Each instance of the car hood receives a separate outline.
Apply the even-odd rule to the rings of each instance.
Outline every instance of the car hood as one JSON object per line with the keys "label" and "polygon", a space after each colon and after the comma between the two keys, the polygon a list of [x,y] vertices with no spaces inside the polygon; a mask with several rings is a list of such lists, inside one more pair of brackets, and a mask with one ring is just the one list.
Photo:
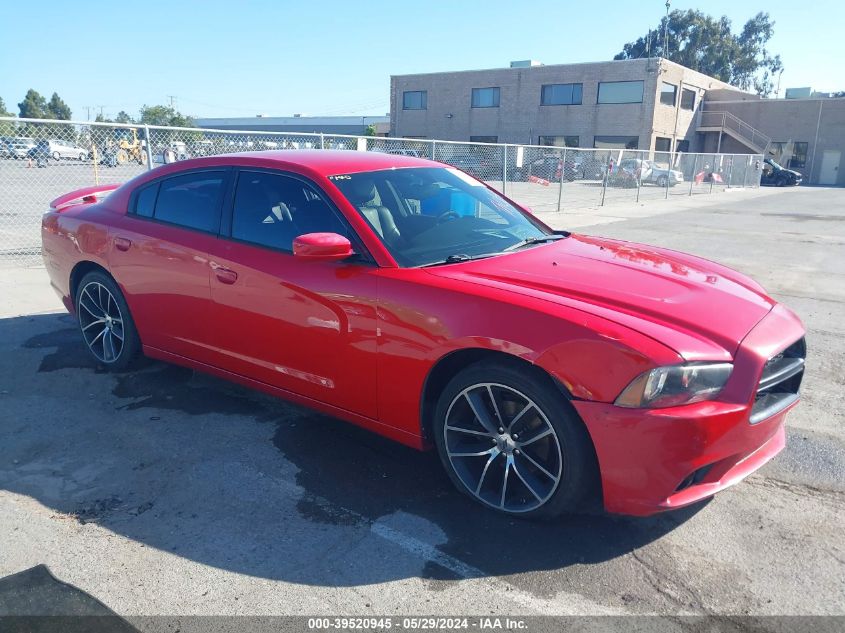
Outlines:
{"label": "car hood", "polygon": [[[525,294],[590,312],[640,330],[659,340],[661,332],[680,331],[693,338],[708,341],[733,354],[744,337],[776,305],[760,286],[740,273],[710,261],[670,250],[622,241],[576,235],[572,235],[565,239],[505,255],[427,269],[434,274],[468,282],[499,287],[507,292]],[[669,341],[661,340],[684,357],[690,356]]]}

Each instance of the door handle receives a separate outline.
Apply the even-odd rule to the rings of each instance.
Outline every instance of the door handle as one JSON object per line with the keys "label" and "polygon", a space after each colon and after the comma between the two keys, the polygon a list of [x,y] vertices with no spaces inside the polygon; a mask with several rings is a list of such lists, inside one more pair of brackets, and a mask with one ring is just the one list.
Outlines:
{"label": "door handle", "polygon": [[129,250],[132,243],[130,239],[122,237],[115,237],[114,242],[115,247],[119,250],[124,252]]}
{"label": "door handle", "polygon": [[237,281],[238,276],[236,272],[226,268],[218,267],[214,271],[217,278],[220,282],[231,285]]}

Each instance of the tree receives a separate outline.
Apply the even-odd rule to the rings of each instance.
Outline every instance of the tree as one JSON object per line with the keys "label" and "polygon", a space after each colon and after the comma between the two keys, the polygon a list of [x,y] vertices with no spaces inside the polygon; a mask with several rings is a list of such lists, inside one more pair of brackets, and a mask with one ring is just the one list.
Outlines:
{"label": "tree", "polygon": [[127,124],[128,123],[134,123],[134,121],[130,115],[124,111],[121,110],[117,115],[114,122]]}
{"label": "tree", "polygon": [[[663,57],[746,90],[754,88],[760,95],[767,96],[774,89],[774,78],[783,68],[779,55],[771,55],[766,47],[774,32],[774,23],[766,12],[761,12],[746,22],[740,33],[733,34],[731,20],[725,16],[718,18],[691,9],[685,11],[675,10],[661,20],[660,25],[646,36],[624,45],[622,51],[614,57],[615,60],[634,59],[649,56]],[[664,29],[668,25],[668,48],[664,50]]]}
{"label": "tree", "polygon": [[[16,132],[16,123],[7,121],[0,121],[0,136],[13,136]],[[15,115],[7,110],[5,103],[1,97],[0,100],[0,117],[14,117]]]}
{"label": "tree", "polygon": [[365,136],[376,136],[377,134],[376,126],[374,124],[371,124],[367,125],[364,131]]}
{"label": "tree", "polygon": [[26,94],[23,101],[18,104],[19,110],[19,114],[21,118],[49,118],[47,115],[47,104],[45,98],[33,89],[29,89]]}
{"label": "tree", "polygon": [[46,107],[48,118],[53,118],[59,120],[71,120],[72,113],[69,107],[59,96],[55,91]]}
{"label": "tree", "polygon": [[183,115],[170,106],[159,105],[153,106],[148,106],[144,105],[141,109],[139,122],[142,124],[153,125],[179,127],[194,127],[193,119],[189,116]]}

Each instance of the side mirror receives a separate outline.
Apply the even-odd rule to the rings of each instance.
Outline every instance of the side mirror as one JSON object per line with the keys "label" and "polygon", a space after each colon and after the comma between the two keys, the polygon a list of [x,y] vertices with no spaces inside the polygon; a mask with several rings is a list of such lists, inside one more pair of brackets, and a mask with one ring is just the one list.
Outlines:
{"label": "side mirror", "polygon": [[335,261],[347,258],[354,254],[350,241],[345,237],[335,233],[310,233],[296,237],[293,241],[293,252],[294,256],[313,261]]}

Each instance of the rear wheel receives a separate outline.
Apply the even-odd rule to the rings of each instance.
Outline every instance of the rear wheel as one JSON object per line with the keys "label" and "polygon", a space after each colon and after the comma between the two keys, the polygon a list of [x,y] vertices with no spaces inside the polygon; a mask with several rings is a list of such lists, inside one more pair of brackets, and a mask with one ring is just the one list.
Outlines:
{"label": "rear wheel", "polygon": [[441,460],[456,487],[479,503],[504,513],[532,518],[555,516],[579,509],[587,498],[596,491],[598,478],[592,444],[582,423],[563,397],[538,370],[504,363],[479,363],[464,370],[452,379],[439,398],[434,421],[434,437]]}
{"label": "rear wheel", "polygon": [[94,271],[84,276],[79,285],[76,298],[77,317],[83,338],[88,349],[97,362],[111,369],[125,369],[137,357],[141,348],[140,340],[128,307],[122,294],[115,281],[103,273]]}
{"label": "rear wheel", "polygon": [[662,175],[657,178],[657,185],[664,188],[667,187],[668,183],[668,178]]}
{"label": "rear wheel", "polygon": [[56,161],[59,161],[61,157],[58,151],[54,151],[52,154],[52,158]]}

